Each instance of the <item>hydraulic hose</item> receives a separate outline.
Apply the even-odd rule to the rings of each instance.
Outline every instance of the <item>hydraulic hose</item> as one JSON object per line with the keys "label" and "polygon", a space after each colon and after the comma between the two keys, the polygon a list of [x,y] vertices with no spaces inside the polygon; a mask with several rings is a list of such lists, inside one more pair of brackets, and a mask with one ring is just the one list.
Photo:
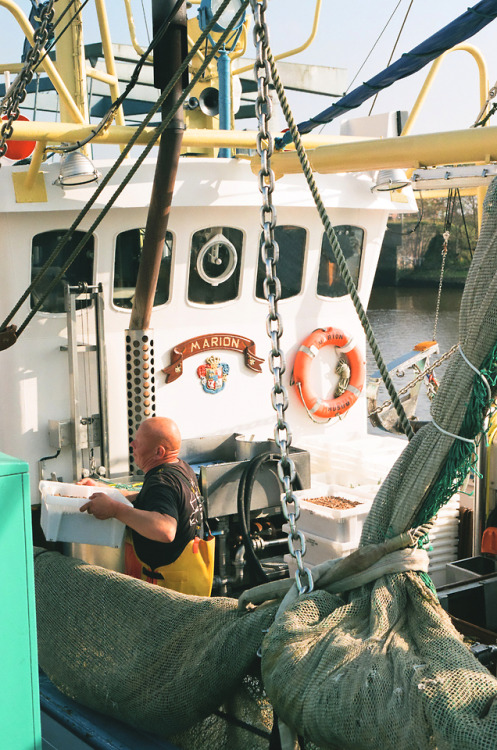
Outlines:
{"label": "hydraulic hose", "polygon": [[[258,582],[267,582],[270,578],[264,569],[256,553],[253,541],[250,535],[250,514],[252,495],[255,480],[258,473],[264,465],[272,462],[277,464],[280,458],[279,454],[268,452],[264,452],[251,459],[243,470],[238,487],[237,502],[238,517],[240,522],[242,537],[247,557],[247,562],[250,564]],[[296,489],[302,489],[302,484],[297,473],[294,481]],[[278,476],[278,481],[281,483]]]}

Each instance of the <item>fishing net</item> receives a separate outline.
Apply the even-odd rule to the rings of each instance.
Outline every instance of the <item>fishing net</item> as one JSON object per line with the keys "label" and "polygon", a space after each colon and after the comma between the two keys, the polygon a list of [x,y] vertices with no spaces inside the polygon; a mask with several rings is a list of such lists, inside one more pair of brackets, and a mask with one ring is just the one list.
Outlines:
{"label": "fishing net", "polygon": [[[316,590],[300,598],[287,581],[260,587],[237,601],[225,598],[202,599],[174,593],[52,552],[38,551],[35,564],[40,665],[58,688],[77,701],[159,735],[174,738],[183,748],[267,748],[273,707],[290,732],[304,736],[311,746],[343,750],[433,750],[493,750],[497,745],[497,681],[473,656],[439,604],[427,573],[427,554],[421,547],[433,516],[454,493],[474,460],[474,437],[481,432],[490,400],[488,388],[497,382],[497,181],[493,182],[486,197],[484,222],[462,300],[460,316],[460,348],[451,361],[432,407],[433,424],[426,425],[411,440],[378,492],[363,531],[358,553],[313,568]],[[239,722],[228,727],[216,711],[222,704]],[[284,598],[276,601],[244,611],[245,603]],[[257,650],[262,643],[262,682],[257,673]],[[247,734],[246,724],[259,729],[259,734]],[[291,735],[284,748],[294,748]]]}
{"label": "fishing net", "polygon": [[[264,698],[256,674],[249,675],[259,660],[256,655],[264,633],[274,618],[275,606],[262,607],[249,615],[239,615],[236,600],[225,598],[205,598],[182,595],[79,560],[36,548],[35,553],[35,589],[36,593],[39,663],[44,672],[63,693],[88,707],[126,722],[137,728],[163,736],[180,738],[184,729],[201,727],[201,744],[193,743],[197,732],[190,731],[190,741],[180,746],[211,748],[258,747],[256,734],[246,743],[247,730],[211,714],[223,704],[228,704],[226,710],[243,724],[266,730],[271,728],[272,718],[264,709]],[[267,748],[267,737],[261,746]]]}

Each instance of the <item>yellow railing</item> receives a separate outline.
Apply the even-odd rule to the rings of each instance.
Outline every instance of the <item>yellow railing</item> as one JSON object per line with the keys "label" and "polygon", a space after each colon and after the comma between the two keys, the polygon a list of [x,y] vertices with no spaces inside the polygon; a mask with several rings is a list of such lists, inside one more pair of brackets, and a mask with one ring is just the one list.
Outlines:
{"label": "yellow railing", "polygon": [[[402,131],[402,136],[408,135],[418,116],[420,110],[425,101],[430,89],[442,63],[449,54],[456,51],[464,51],[469,53],[474,59],[478,66],[479,78],[480,108],[480,114],[484,113],[489,86],[486,63],[481,53],[474,45],[463,43],[455,46],[438,57],[433,63],[412,109],[408,119]],[[486,187],[476,187],[472,193],[477,195],[478,211],[478,224],[480,227],[483,213],[483,202],[486,192]]]}
{"label": "yellow railing", "polygon": [[[312,30],[310,35],[304,43],[298,47],[277,55],[273,58],[276,61],[292,56],[308,48],[314,40],[317,32],[321,7],[321,0],[316,0],[315,10]],[[250,70],[253,70],[253,64],[235,69],[233,72],[234,75],[239,75]]]}
{"label": "yellow railing", "polygon": [[[84,122],[83,116],[79,110],[74,100],[57,71],[48,55],[42,59],[41,65],[49,77],[59,96],[66,106],[68,111],[74,122],[79,123]],[[20,8],[11,0],[0,0],[0,7],[3,7],[13,15],[30,44],[34,47],[34,31],[28,18]],[[13,70],[13,67],[3,66],[4,70]]]}

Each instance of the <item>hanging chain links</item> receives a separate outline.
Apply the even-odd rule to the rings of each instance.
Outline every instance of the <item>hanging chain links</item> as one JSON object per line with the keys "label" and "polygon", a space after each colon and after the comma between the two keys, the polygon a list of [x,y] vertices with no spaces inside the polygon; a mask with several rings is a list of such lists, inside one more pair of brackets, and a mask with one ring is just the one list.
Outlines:
{"label": "hanging chain links", "polygon": [[4,156],[7,150],[7,140],[12,138],[13,132],[12,124],[20,115],[19,109],[26,97],[26,90],[33,77],[34,71],[39,61],[41,53],[47,41],[54,12],[54,0],[50,0],[42,7],[40,24],[34,33],[34,45],[27,54],[26,63],[0,104],[0,110],[6,112],[7,118],[0,131],[0,158]]}
{"label": "hanging chain links", "polygon": [[279,257],[279,248],[274,236],[276,213],[272,200],[275,179],[270,162],[273,151],[273,139],[268,126],[272,111],[272,104],[269,92],[270,70],[264,39],[268,39],[268,31],[265,19],[267,0],[250,0],[254,18],[253,34],[256,53],[254,72],[257,85],[256,114],[258,120],[257,149],[261,162],[259,174],[259,189],[262,195],[261,221],[262,233],[261,253],[265,269],[265,278],[263,283],[264,295],[268,303],[269,311],[266,322],[266,330],[271,342],[269,365],[274,383],[271,395],[272,406],[276,412],[275,441],[280,451],[278,466],[278,475],[284,490],[282,498],[282,512],[290,527],[288,543],[290,553],[297,563],[296,582],[299,594],[310,593],[314,587],[310,569],[304,567],[303,560],[306,550],[305,535],[296,527],[300,512],[298,499],[293,490],[293,484],[296,474],[295,465],[289,454],[292,436],[289,426],[285,419],[285,411],[288,406],[288,395],[281,379],[286,369],[284,354],[280,347],[280,340],[283,333],[283,324],[278,309],[278,301],[281,296],[281,286],[276,267]]}
{"label": "hanging chain links", "polygon": [[450,232],[447,228],[443,233],[442,261],[436,306],[432,340],[436,340],[437,327],[438,323],[442,290],[446,258],[447,258],[448,244],[450,237]]}
{"label": "hanging chain links", "polygon": [[[454,354],[458,347],[458,344],[455,344],[432,364],[421,371],[405,386],[397,391],[399,397],[410,391],[416,384],[424,379],[432,373],[438,367],[442,364]],[[384,411],[387,407],[392,406],[392,400],[386,400],[376,408],[368,413],[368,418]]]}

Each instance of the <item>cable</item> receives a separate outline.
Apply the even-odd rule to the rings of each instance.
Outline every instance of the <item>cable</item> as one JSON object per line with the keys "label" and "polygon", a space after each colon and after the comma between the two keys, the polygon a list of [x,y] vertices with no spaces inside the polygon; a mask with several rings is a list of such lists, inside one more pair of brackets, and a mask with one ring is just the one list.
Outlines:
{"label": "cable", "polygon": [[388,227],[388,231],[398,236],[408,236],[412,234],[418,230],[421,223],[424,217],[424,206],[421,191],[419,195],[420,205],[419,218],[417,222],[414,227],[404,232],[402,231],[398,232],[394,229],[392,227]]}
{"label": "cable", "polygon": [[459,189],[456,190],[458,195],[460,208],[466,236],[470,257],[473,258],[473,250],[471,246],[468,229],[467,226],[463,207],[461,195]]}
{"label": "cable", "polygon": [[[240,523],[243,541],[248,560],[252,567],[254,573],[259,582],[266,582],[272,579],[265,571],[255,551],[253,540],[250,534],[250,514],[252,495],[256,477],[258,473],[264,465],[272,462],[277,464],[280,459],[280,455],[269,452],[264,452],[254,457],[243,470],[239,482],[237,494],[237,505],[238,519]],[[302,483],[297,473],[294,482],[296,489],[302,489]],[[283,486],[280,479],[278,478],[279,485]],[[282,543],[286,540],[282,539]]]}
{"label": "cable", "polygon": [[378,43],[391,21],[397,10],[402,2],[402,0],[399,0],[396,6],[382,30],[370,50],[354,77],[351,81],[345,92],[347,94],[371,55]]}
{"label": "cable", "polygon": [[[45,51],[45,54],[40,59],[37,64],[33,69],[35,72],[41,63],[52,50],[58,41],[70,26],[78,15],[89,1],[90,0],[84,0],[80,7],[59,34],[53,41]],[[54,30],[58,26],[66,12],[75,4],[76,0],[72,0],[72,2],[66,8],[59,18],[57,22],[53,25]]]}
{"label": "cable", "polygon": [[[410,4],[408,8],[396,40],[389,59],[388,61],[387,68],[390,64],[401,36],[404,27],[413,4],[414,0],[411,0]],[[374,97],[370,110],[368,114],[371,115],[379,94],[379,91]]]}

